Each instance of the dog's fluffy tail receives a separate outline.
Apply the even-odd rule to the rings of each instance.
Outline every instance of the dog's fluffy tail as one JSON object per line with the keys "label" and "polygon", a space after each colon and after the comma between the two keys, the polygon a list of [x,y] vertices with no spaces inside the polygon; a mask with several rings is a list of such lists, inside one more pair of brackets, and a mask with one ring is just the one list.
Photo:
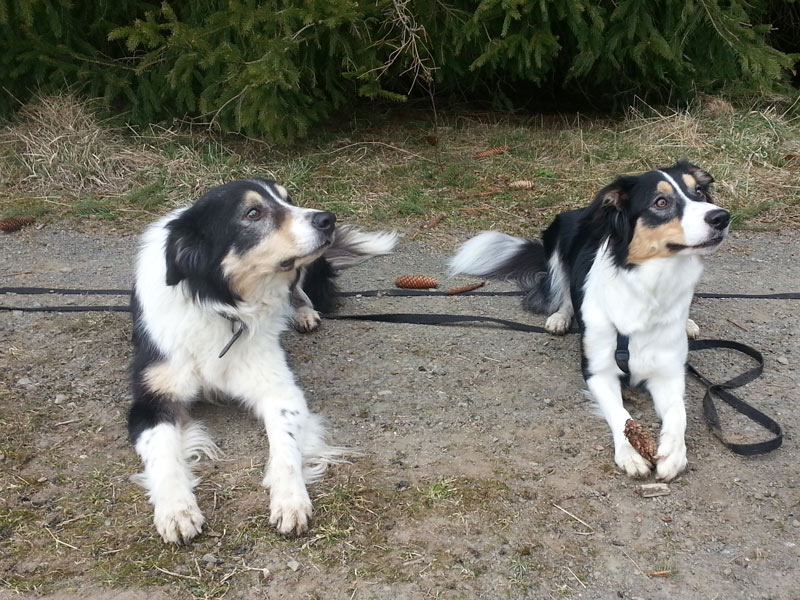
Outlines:
{"label": "dog's fluffy tail", "polygon": [[372,257],[390,254],[396,245],[398,236],[396,232],[363,232],[351,226],[344,225],[337,228],[333,243],[324,255],[334,270],[338,270],[359,264]]}
{"label": "dog's fluffy tail", "polygon": [[391,254],[399,238],[397,232],[363,232],[351,226],[343,225],[337,228],[333,244],[328,248],[323,256],[308,266],[302,284],[302,289],[306,293],[316,309],[323,313],[333,312],[337,305],[337,293],[335,278],[340,270],[357,265],[373,257]]}
{"label": "dog's fluffy tail", "polygon": [[516,282],[526,294],[525,303],[528,308],[537,312],[547,312],[551,310],[552,298],[547,256],[540,240],[528,240],[493,231],[486,231],[470,239],[461,246],[449,262],[450,275],[464,274]]}

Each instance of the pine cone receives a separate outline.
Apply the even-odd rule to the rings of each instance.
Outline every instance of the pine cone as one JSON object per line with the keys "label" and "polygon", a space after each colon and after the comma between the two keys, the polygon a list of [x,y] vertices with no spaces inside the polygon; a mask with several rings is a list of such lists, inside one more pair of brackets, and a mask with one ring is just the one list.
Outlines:
{"label": "pine cone", "polygon": [[34,223],[36,219],[32,216],[19,216],[17,217],[12,217],[0,220],[0,230],[7,232],[12,232],[20,230],[23,227]]}
{"label": "pine cone", "polygon": [[446,295],[452,295],[464,293],[477,289],[485,285],[486,282],[482,281],[483,282],[478,282],[464,285],[448,289],[445,292]]}
{"label": "pine cone", "polygon": [[404,275],[397,278],[395,282],[396,287],[410,289],[422,289],[437,288],[439,284],[435,278],[423,275]]}
{"label": "pine cone", "polygon": [[534,181],[528,180],[516,180],[518,181],[513,181],[508,184],[508,188],[516,190],[523,189],[534,189]]}
{"label": "pine cone", "polygon": [[625,423],[624,434],[628,441],[639,454],[648,461],[652,463],[656,463],[657,445],[642,423],[629,418]]}
{"label": "pine cone", "polygon": [[506,145],[500,145],[502,146],[497,146],[481,151],[475,153],[474,156],[475,159],[480,159],[490,157],[495,155],[504,153],[510,150],[510,146]]}

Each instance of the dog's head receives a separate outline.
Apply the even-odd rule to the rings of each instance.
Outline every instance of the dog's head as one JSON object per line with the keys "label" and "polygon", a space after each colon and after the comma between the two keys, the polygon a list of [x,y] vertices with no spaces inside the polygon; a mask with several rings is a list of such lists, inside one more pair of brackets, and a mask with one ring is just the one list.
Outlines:
{"label": "dog's head", "polygon": [[264,293],[263,286],[277,278],[292,283],[296,269],[317,259],[333,241],[336,217],[333,213],[297,207],[293,204],[285,188],[271,181],[258,178],[227,183],[212,189],[167,224],[169,233],[166,245],[166,283],[172,286],[184,281],[197,299],[217,301],[231,305],[242,299],[254,299]]}
{"label": "dog's head", "polygon": [[635,265],[653,259],[689,254],[705,254],[715,251],[727,235],[730,221],[729,212],[712,203],[710,192],[713,177],[701,168],[682,159],[671,167],[652,171],[636,176],[621,177],[600,191],[593,202],[591,213],[593,218],[605,221],[611,229],[615,254],[620,264]]}

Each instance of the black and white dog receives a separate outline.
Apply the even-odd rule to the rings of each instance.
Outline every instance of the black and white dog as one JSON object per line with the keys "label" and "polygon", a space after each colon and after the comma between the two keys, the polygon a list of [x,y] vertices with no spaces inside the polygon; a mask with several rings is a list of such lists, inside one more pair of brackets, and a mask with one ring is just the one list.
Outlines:
{"label": "black and white dog", "polygon": [[153,505],[155,527],[166,542],[187,542],[201,532],[204,519],[192,490],[197,482],[190,465],[201,453],[213,458],[219,452],[203,427],[189,418],[189,407],[204,394],[222,395],[239,402],[264,421],[271,450],[263,484],[270,488],[270,521],[284,535],[306,531],[313,508],[305,484],[320,476],[342,450],[326,445],[321,420],[308,410],[306,401],[289,368],[278,338],[291,319],[300,331],[314,330],[321,322],[313,303],[322,310],[330,309],[334,291],[332,279],[338,269],[391,252],[396,242],[395,233],[364,233],[349,227],[336,227],[333,213],[296,207],[284,187],[262,178],[230,182],[210,190],[190,207],[178,209],[151,225],[143,236],[136,263],[132,305],[135,354],[132,372],[133,403],[128,418],[130,438],[145,467],[137,479],[146,489]]}
{"label": "black and white dog", "polygon": [[645,476],[653,467],[630,445],[623,432],[630,415],[624,407],[620,389],[623,373],[614,358],[619,335],[628,337],[630,384],[644,386],[651,396],[662,423],[655,468],[657,477],[669,481],[681,473],[687,464],[685,441],[686,415],[684,403],[685,366],[688,350],[687,334],[696,338],[700,329],[687,317],[694,290],[703,270],[702,256],[716,250],[729,232],[730,213],[712,203],[708,190],[713,179],[706,171],[684,160],[672,166],[635,176],[623,176],[599,191],[589,207],[559,214],[543,234],[541,241],[531,241],[487,231],[465,242],[450,262],[451,272],[514,280],[526,291],[525,304],[529,309],[550,315],[544,327],[557,336],[566,333],[575,314],[582,333],[582,368],[588,390],[608,423],[613,434],[616,464],[631,476]]}

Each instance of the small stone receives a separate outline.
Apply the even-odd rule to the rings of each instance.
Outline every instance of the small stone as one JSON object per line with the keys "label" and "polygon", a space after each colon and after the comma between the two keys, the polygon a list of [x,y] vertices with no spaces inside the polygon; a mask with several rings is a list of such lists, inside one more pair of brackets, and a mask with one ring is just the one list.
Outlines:
{"label": "small stone", "polygon": [[729,568],[725,568],[723,571],[723,574],[726,576],[730,576],[732,572],[733,571]]}
{"label": "small stone", "polygon": [[209,565],[213,565],[219,562],[217,558],[217,557],[212,554],[206,554],[202,556],[201,560]]}
{"label": "small stone", "polygon": [[26,386],[31,385],[32,381],[27,377],[22,377],[17,380],[17,385],[22,386]]}
{"label": "small stone", "polygon": [[54,399],[54,403],[56,404],[60,404],[66,400],[67,400],[67,396],[64,394],[57,394]]}
{"label": "small stone", "polygon": [[794,519],[792,522],[792,526],[795,527],[800,527],[800,520]]}
{"label": "small stone", "polygon": [[5,459],[6,458],[4,453],[0,453],[0,462],[4,461]]}
{"label": "small stone", "polygon": [[65,267],[67,266],[60,268],[60,272],[64,273],[68,273],[73,271],[73,268],[71,267]]}
{"label": "small stone", "polygon": [[671,493],[670,489],[668,485],[663,483],[654,483],[650,484],[642,484],[640,487],[641,495],[646,498],[668,495]]}
{"label": "small stone", "polygon": [[393,394],[393,391],[391,390],[381,390],[377,392],[378,397],[379,396],[388,396]]}
{"label": "small stone", "polygon": [[789,364],[789,360],[784,356],[779,356],[776,361],[783,365],[787,365]]}
{"label": "small stone", "polygon": [[287,567],[293,571],[296,572],[300,567],[301,566],[299,562],[295,560],[292,560],[287,563]]}
{"label": "small stone", "polygon": [[37,483],[44,483],[47,481],[47,477],[44,477],[44,476],[37,479]]}

